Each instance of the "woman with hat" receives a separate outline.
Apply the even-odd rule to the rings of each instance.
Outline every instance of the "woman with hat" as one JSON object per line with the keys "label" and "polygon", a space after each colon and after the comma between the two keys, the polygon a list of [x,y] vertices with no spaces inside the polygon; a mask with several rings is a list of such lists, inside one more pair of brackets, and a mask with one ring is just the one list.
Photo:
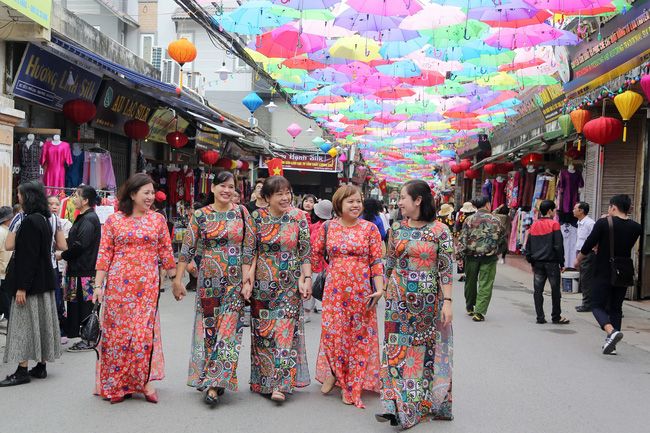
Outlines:
{"label": "woman with hat", "polygon": [[[312,247],[316,242],[320,230],[325,222],[332,219],[333,206],[331,200],[321,200],[315,204],[311,213],[310,235]],[[315,281],[319,273],[323,272],[327,265],[324,259],[317,262],[313,260],[312,265],[313,277]],[[306,312],[305,321],[309,321],[309,313],[313,310],[318,311],[316,304],[317,300],[313,297],[312,298],[303,302],[304,307]]]}
{"label": "woman with hat", "polygon": [[[476,213],[477,209],[473,206],[471,202],[465,202],[457,214],[455,224],[452,231],[455,242],[456,250],[458,245],[457,244],[465,219],[470,216]],[[459,281],[465,281],[464,270],[464,257],[457,257],[457,271],[460,276]]]}
{"label": "woman with hat", "polygon": [[448,227],[450,231],[453,230],[455,222],[453,214],[455,209],[453,205],[448,203],[444,203],[441,207],[436,219],[440,222],[444,224]]}

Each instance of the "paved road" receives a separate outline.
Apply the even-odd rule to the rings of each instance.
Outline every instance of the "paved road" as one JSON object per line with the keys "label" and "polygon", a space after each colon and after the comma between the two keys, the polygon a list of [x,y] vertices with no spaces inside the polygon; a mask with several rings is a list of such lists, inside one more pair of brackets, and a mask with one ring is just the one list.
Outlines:
{"label": "paved road", "polygon": [[[649,418],[647,410],[650,393],[650,353],[625,343],[619,345],[618,356],[600,356],[601,334],[588,316],[572,314],[573,323],[565,327],[535,324],[530,292],[500,270],[491,308],[484,323],[476,324],[463,314],[462,289],[459,283],[455,289],[455,315],[454,421],[426,423],[411,430],[415,432],[548,433],[647,432]],[[373,415],[380,407],[377,397],[369,393],[364,399],[368,409],[363,410],[342,405],[337,393],[323,398],[316,383],[298,392],[281,406],[248,391],[250,335],[246,331],[239,370],[242,389],[237,393],[227,394],[218,408],[210,410],[202,403],[201,394],[185,385],[193,311],[191,298],[177,304],[167,290],[161,303],[167,378],[158,384],[160,403],[155,406],[138,398],[118,405],[112,405],[92,395],[95,353],[65,354],[60,361],[49,366],[49,379],[20,387],[0,389],[0,432],[20,431],[34,433],[208,432],[212,433],[273,432],[391,432],[390,426],[375,423]],[[320,330],[320,320],[306,324],[310,364],[314,365]],[[16,366],[0,364],[0,376],[11,373]],[[574,301],[563,301],[565,310],[573,310]]]}

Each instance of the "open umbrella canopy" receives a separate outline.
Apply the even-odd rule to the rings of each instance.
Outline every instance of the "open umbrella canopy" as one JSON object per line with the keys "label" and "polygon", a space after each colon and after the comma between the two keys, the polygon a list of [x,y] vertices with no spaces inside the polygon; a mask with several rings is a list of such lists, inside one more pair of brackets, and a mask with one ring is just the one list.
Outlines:
{"label": "open umbrella canopy", "polygon": [[412,177],[424,178],[434,185],[448,177],[445,166],[456,157],[456,151],[476,146],[478,134],[489,134],[492,129],[508,122],[522,102],[521,94],[527,90],[541,92],[545,87],[559,83],[559,72],[569,66],[556,57],[555,47],[582,43],[569,24],[586,16],[612,16],[636,6],[625,0],[254,0],[244,2],[234,10],[213,18],[219,27],[240,40],[253,38],[245,50],[250,59],[261,65],[291,97],[291,103],[301,105],[328,134],[333,146],[357,145],[368,165],[379,177],[396,182]]}

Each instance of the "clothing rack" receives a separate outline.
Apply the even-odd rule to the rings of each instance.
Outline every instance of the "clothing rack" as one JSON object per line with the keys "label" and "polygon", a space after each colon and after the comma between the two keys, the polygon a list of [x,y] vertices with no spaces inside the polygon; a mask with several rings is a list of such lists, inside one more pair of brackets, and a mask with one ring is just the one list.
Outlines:
{"label": "clothing rack", "polygon": [[[71,193],[75,192],[78,188],[79,187],[72,187],[74,188],[67,187],[63,187],[47,186],[46,184],[45,189],[48,190],[53,190],[63,192],[67,194],[65,195],[69,195],[66,193]],[[104,198],[110,195],[114,195],[115,194],[115,190],[102,190],[96,189],[96,191],[100,197]]]}

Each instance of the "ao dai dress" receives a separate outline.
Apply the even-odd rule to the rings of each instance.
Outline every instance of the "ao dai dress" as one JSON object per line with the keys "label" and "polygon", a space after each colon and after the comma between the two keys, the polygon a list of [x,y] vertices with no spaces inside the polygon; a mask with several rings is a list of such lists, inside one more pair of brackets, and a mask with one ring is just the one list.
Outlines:
{"label": "ao dai dress", "polygon": [[[252,212],[256,237],[257,262],[255,280],[251,301],[252,339],[251,356],[252,360],[250,386],[252,391],[267,395],[275,391],[292,394],[294,388],[309,386],[310,380],[305,349],[304,324],[302,300],[298,285],[302,265],[310,262],[311,247],[308,221],[305,213],[298,209],[292,208],[279,218],[271,215],[268,209],[263,208]],[[250,254],[245,251],[244,259],[249,260]]]}
{"label": "ao dai dress", "polygon": [[103,318],[101,326],[102,334],[97,365],[96,394],[106,398],[121,398],[127,394],[142,393],[147,382],[164,379],[164,363],[158,311],[159,285],[159,260],[166,271],[175,268],[170,236],[164,217],[158,213],[149,211],[142,217],[128,216],[121,212],[109,216],[103,227],[96,269],[107,273],[102,310]]}
{"label": "ao dai dress", "polygon": [[394,224],[389,242],[387,264],[388,283],[386,297],[384,346],[381,371],[382,386],[381,397],[386,412],[395,415],[403,428],[412,427],[427,418],[440,419],[451,419],[452,397],[452,326],[442,327],[441,314],[444,297],[441,285],[452,284],[452,264],[453,242],[448,228],[442,223],[434,221],[421,228],[411,228],[406,221]]}
{"label": "ao dai dress", "polygon": [[242,286],[242,257],[244,249],[252,251],[255,241],[250,215],[243,206],[224,212],[217,211],[210,205],[194,212],[184,239],[178,262],[190,263],[196,254],[197,245],[201,243],[201,262],[199,268],[196,296],[196,312],[188,384],[201,390],[211,387],[225,388],[234,391],[238,389],[237,367],[242,338],[242,332],[245,325],[243,310],[245,302],[241,294]]}
{"label": "ao dai dress", "polygon": [[320,346],[317,364],[316,379],[322,383],[333,374],[342,390],[345,400],[353,403],[358,407],[364,407],[361,396],[363,390],[379,392],[380,388],[379,371],[379,352],[377,314],[376,309],[368,309],[366,297],[375,292],[370,282],[373,277],[383,275],[382,252],[382,242],[380,232],[374,223],[362,220],[352,227],[345,227],[337,220],[327,222],[327,235],[322,227],[314,244],[313,260],[318,263],[322,260],[326,249],[329,260],[329,265],[323,293],[322,308],[322,326]]}

